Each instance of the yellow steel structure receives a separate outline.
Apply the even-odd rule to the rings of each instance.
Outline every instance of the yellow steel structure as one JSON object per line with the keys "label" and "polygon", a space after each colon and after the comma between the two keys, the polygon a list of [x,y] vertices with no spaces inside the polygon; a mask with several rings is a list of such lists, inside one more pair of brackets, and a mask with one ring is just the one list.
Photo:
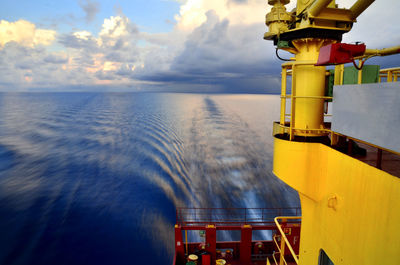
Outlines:
{"label": "yellow steel structure", "polygon": [[400,231],[399,227],[400,213],[400,179],[351,157],[343,154],[325,145],[318,143],[309,143],[289,141],[275,138],[274,159],[274,173],[289,185],[299,192],[302,208],[302,222],[299,265],[308,265],[317,264],[321,248],[325,251],[334,264],[375,264],[395,265],[400,264]]}
{"label": "yellow steel structure", "polygon": [[367,49],[365,52],[365,56],[385,56],[389,55],[398,54],[400,51],[400,46],[393,46],[393,47],[381,49]]}
{"label": "yellow steel structure", "polygon": [[400,67],[396,67],[398,68],[392,68],[382,69],[380,72],[380,79],[382,78],[386,78],[387,82],[394,82],[398,81],[398,77],[400,76]]}
{"label": "yellow steel structure", "polygon": [[299,130],[294,134],[302,136],[310,136],[321,135],[317,132],[312,130],[324,128],[324,99],[325,87],[326,70],[324,66],[314,66],[319,56],[319,49],[323,46],[332,43],[332,40],[314,39],[307,39],[298,39],[293,41],[293,44],[296,49],[296,62],[315,62],[312,64],[296,64],[293,73],[293,78],[292,95],[297,97],[295,103],[291,105],[294,106],[296,115],[294,119],[293,126]]}
{"label": "yellow steel structure", "polygon": [[[329,98],[324,95],[326,71],[325,67],[315,65],[319,55],[319,51],[322,46],[341,41],[342,34],[348,32],[357,18],[375,0],[357,0],[350,9],[339,9],[334,0],[298,0],[295,11],[287,12],[284,6],[290,1],[286,0],[269,0],[268,3],[274,7],[265,19],[270,30],[264,35],[264,39],[273,40],[276,47],[295,54],[295,60],[282,65],[281,110],[280,122],[274,124],[274,154],[273,173],[299,192],[302,209],[302,220],[300,250],[298,264],[303,265],[319,264],[321,253],[325,253],[334,264],[361,265],[375,264],[400,265],[400,179],[325,145],[312,140],[319,136],[330,136],[331,144],[335,144],[340,136],[324,126],[324,101]],[[380,50],[367,50],[365,56],[357,59],[361,60],[373,56],[383,56],[400,52],[400,46]],[[380,75],[388,81],[396,81],[400,72],[398,68],[382,70]],[[335,86],[343,83],[344,65],[335,66]],[[287,94],[287,75],[292,75],[291,94]],[[290,99],[290,114],[286,115],[286,105]],[[280,246],[282,256],[285,248]],[[358,79],[362,80],[361,70]],[[282,239],[283,244],[287,243]]]}

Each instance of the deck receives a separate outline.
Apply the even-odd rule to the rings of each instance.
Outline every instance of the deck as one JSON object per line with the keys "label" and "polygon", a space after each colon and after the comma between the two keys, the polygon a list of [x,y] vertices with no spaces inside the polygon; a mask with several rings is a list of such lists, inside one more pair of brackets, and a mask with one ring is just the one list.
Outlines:
{"label": "deck", "polygon": [[397,177],[400,177],[400,156],[390,152],[383,150],[358,142],[358,146],[365,149],[367,151],[366,156],[357,155],[353,155],[353,157],[358,159],[370,165],[378,168],[384,171]]}
{"label": "deck", "polygon": [[[207,265],[216,264],[215,260],[222,259],[226,260],[226,264],[237,265],[265,265],[268,257],[271,264],[275,264],[272,256],[275,255],[275,259],[279,260],[281,241],[282,237],[280,233],[285,233],[284,238],[289,241],[296,253],[298,253],[300,232],[300,222],[298,217],[293,216],[300,216],[300,208],[186,208],[178,208],[176,215],[177,224],[175,226],[175,258],[174,265],[185,265],[189,260],[189,255],[196,255],[198,258],[197,264]],[[217,231],[238,231],[235,233],[240,233],[240,241],[217,241]],[[253,240],[253,231],[271,231],[272,238],[263,241]],[[200,235],[205,239],[201,242],[191,242],[187,237],[187,231],[198,231]],[[285,232],[279,232],[274,220],[275,216],[287,216],[280,225],[280,229]],[[287,248],[285,258],[289,265],[293,259]],[[289,216],[295,218],[290,220]]]}

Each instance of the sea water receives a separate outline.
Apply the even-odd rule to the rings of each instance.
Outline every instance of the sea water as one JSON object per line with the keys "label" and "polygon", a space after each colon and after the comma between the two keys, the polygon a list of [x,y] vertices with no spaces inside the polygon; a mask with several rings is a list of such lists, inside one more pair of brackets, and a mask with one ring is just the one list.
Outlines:
{"label": "sea water", "polygon": [[1,93],[0,98],[0,264],[173,264],[175,207],[284,207],[299,206],[298,194],[272,175],[272,120],[279,120],[279,95],[218,95],[196,94],[140,93]]}

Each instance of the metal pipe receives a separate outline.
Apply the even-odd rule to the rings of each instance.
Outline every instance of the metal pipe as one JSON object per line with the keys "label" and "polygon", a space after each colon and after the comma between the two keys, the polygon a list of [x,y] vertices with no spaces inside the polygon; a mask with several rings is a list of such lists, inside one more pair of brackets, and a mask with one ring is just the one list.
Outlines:
{"label": "metal pipe", "polygon": [[311,6],[309,9],[309,13],[313,16],[315,17],[319,15],[323,9],[327,7],[332,1],[333,0],[316,0]]}
{"label": "metal pipe", "polygon": [[352,19],[356,19],[359,15],[369,7],[375,0],[358,0],[350,9],[350,10],[352,13]]}
{"label": "metal pipe", "polygon": [[383,56],[391,55],[400,53],[400,45],[398,46],[394,46],[389,48],[379,49],[366,49],[365,54],[366,55]]}

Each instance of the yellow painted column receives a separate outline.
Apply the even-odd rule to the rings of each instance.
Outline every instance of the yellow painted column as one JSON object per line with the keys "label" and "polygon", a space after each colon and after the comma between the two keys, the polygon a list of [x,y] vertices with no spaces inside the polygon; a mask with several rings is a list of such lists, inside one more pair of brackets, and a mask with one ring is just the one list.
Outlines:
{"label": "yellow painted column", "polygon": [[343,83],[344,66],[343,64],[339,64],[341,65],[336,65],[335,68],[334,81],[334,85],[342,85]]}
{"label": "yellow painted column", "polygon": [[[324,99],[315,97],[323,97],[325,94],[325,88],[326,68],[323,66],[314,66],[318,59],[320,48],[324,45],[331,43],[329,40],[315,39],[301,39],[293,41],[293,44],[296,48],[298,52],[296,55],[296,67],[292,74],[295,76],[295,96],[295,117],[294,121],[295,135],[306,136],[320,136],[320,133],[306,130],[319,129],[323,129],[324,121]],[[302,65],[301,62],[310,62],[310,65]]]}
{"label": "yellow painted column", "polygon": [[387,76],[387,82],[392,82],[393,80],[393,75],[392,71],[388,71]]}

